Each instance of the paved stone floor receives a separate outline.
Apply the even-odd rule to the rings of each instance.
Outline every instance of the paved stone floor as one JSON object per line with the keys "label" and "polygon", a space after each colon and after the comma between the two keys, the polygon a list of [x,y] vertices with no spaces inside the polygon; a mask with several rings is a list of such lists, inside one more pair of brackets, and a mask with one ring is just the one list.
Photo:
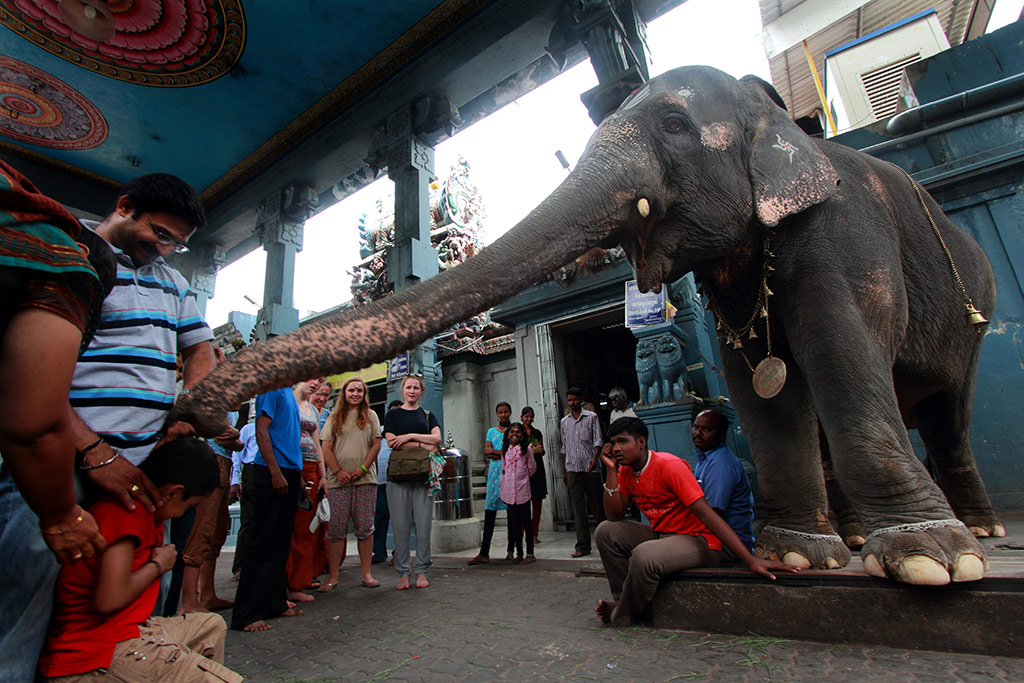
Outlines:
{"label": "paved stone floor", "polygon": [[[1024,681],[1024,659],[991,657],[773,639],[751,634],[743,637],[643,628],[615,630],[600,626],[592,607],[608,593],[606,580],[585,570],[599,568],[596,555],[578,560],[566,559],[574,541],[571,534],[546,534],[548,543],[538,546],[539,562],[525,567],[494,560],[490,565],[467,567],[465,561],[473,552],[437,558],[429,589],[392,590],[396,576],[390,567],[373,565],[382,588],[362,589],[357,566],[343,567],[341,586],[305,605],[303,616],[273,620],[271,631],[255,634],[228,632],[226,663],[251,681],[283,682],[353,680],[446,681],[532,680],[749,681],[871,680],[876,681]],[[223,597],[231,597],[234,585],[222,570],[218,586]],[[220,567],[230,566],[230,553],[223,554]],[[822,617],[822,630],[827,629],[827,614]]]}

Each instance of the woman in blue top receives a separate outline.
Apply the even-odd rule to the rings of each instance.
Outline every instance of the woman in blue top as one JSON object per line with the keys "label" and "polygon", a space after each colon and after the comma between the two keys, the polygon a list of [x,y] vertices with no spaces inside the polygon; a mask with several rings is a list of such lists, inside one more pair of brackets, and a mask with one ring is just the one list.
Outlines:
{"label": "woman in blue top", "polygon": [[[426,572],[431,563],[430,542],[433,502],[425,475],[422,481],[394,481],[389,476],[387,496],[395,547],[394,554],[394,566],[400,577],[395,589],[404,590],[410,588],[410,533],[413,526],[416,531],[416,587],[424,588],[429,585]],[[415,448],[434,449],[441,443],[441,429],[436,417],[422,409],[419,404],[425,385],[420,377],[410,375],[403,380],[401,389],[404,402],[401,407],[390,410],[385,417],[383,428],[385,440],[392,449],[392,463],[398,451]]]}

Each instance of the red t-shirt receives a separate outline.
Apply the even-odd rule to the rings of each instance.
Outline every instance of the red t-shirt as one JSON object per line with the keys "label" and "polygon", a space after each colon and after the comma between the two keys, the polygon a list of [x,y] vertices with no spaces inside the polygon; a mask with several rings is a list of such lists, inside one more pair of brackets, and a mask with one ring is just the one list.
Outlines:
{"label": "red t-shirt", "polygon": [[[54,612],[49,635],[39,662],[41,673],[47,677],[74,675],[110,666],[116,643],[140,636],[139,625],[151,616],[159,592],[159,580],[155,581],[134,601],[120,611],[107,617],[97,614],[94,607],[94,595],[97,587],[100,555],[62,567],[57,582]],[[131,571],[136,571],[149,560],[152,549],[163,544],[163,527],[143,505],[137,505],[135,511],[128,511],[117,499],[105,498],[89,508],[97,523],[100,531],[110,546],[125,538],[134,538],[137,544],[133,557]]]}
{"label": "red t-shirt", "polygon": [[621,465],[618,469],[618,480],[621,492],[630,495],[644,515],[650,520],[653,530],[662,533],[683,534],[704,537],[710,549],[721,550],[721,541],[690,511],[689,506],[704,496],[686,461],[668,453],[649,451],[650,458],[646,466],[638,476],[631,467]]}

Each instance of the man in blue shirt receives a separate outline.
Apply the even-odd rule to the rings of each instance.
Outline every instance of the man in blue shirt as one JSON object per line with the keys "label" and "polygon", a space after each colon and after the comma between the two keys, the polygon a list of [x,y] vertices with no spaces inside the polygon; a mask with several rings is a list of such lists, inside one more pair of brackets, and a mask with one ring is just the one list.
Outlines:
{"label": "man in blue shirt", "polygon": [[[754,542],[752,525],[753,519],[753,498],[750,485],[741,462],[731,451],[725,443],[729,422],[725,416],[713,410],[704,410],[693,421],[691,436],[697,451],[698,460],[694,470],[694,475],[704,492],[706,501],[729,525],[748,549],[753,552]],[[722,562],[734,562],[739,560],[727,548],[723,547]]]}
{"label": "man in blue shirt", "polygon": [[259,452],[251,465],[243,465],[243,470],[251,468],[254,503],[254,512],[234,605],[231,628],[250,632],[268,630],[265,619],[281,616],[296,616],[302,612],[289,607],[286,600],[287,584],[285,571],[296,509],[302,491],[299,410],[292,390],[286,387],[257,396],[255,431]]}

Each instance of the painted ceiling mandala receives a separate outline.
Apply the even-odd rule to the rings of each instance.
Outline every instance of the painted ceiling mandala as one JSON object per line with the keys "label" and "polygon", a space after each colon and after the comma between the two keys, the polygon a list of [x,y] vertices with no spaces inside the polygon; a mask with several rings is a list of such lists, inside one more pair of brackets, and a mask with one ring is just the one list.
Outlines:
{"label": "painted ceiling mandala", "polygon": [[61,81],[29,65],[0,55],[0,135],[17,141],[55,149],[80,150],[92,148],[102,143],[108,136],[107,123],[96,107],[77,91]]}
{"label": "painted ceiling mandala", "polygon": [[191,86],[211,81],[229,72],[241,56],[245,41],[245,22],[240,0],[109,0],[104,7],[113,20],[114,36],[100,43],[75,31],[66,22],[58,6],[58,0],[7,0],[0,3],[0,22],[27,40],[72,63],[112,78],[145,85],[169,87]]}

